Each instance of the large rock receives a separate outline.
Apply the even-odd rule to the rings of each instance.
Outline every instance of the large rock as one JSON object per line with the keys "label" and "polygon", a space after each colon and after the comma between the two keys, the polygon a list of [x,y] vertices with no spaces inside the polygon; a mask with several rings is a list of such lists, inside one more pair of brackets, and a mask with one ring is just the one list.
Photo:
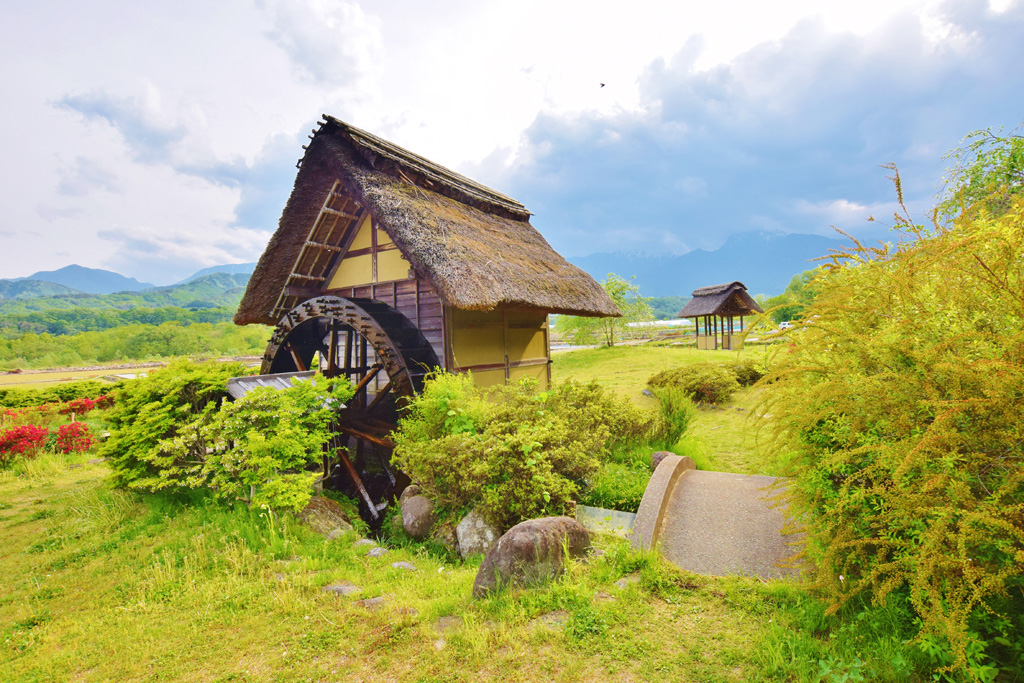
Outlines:
{"label": "large rock", "polygon": [[336,502],[328,498],[320,496],[313,496],[306,507],[298,514],[299,519],[305,524],[318,533],[329,538],[333,532],[338,531],[344,532],[353,530],[353,526],[341,506]]}
{"label": "large rock", "polygon": [[414,539],[421,540],[428,536],[436,520],[434,503],[424,495],[414,495],[405,499],[401,507],[402,520],[403,526],[407,534]]}
{"label": "large rock", "polygon": [[495,546],[488,554],[479,570],[474,583],[473,597],[481,598],[505,585],[527,586],[545,582],[560,575],[564,570],[566,557],[583,557],[591,545],[589,531],[569,517],[549,517],[525,521],[513,527],[501,537]]}
{"label": "large rock", "polygon": [[477,508],[473,508],[457,525],[456,530],[459,552],[463,558],[476,554],[486,554],[494,547],[500,535],[500,530],[486,520]]}
{"label": "large rock", "polygon": [[399,506],[403,505],[407,499],[413,496],[422,494],[420,486],[414,484],[410,484],[404,488],[398,499]]}
{"label": "large rock", "polygon": [[430,539],[441,545],[454,554],[459,552],[458,538],[455,524],[449,522],[447,523],[436,523],[430,534]]}

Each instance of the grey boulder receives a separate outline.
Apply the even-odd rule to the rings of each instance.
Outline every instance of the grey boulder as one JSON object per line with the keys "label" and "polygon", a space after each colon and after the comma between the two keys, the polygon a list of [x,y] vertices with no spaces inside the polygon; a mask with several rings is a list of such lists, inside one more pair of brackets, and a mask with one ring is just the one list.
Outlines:
{"label": "grey boulder", "polygon": [[584,527],[570,517],[549,517],[525,521],[513,527],[501,537],[486,557],[477,574],[473,589],[473,596],[480,599],[506,585],[527,586],[539,584],[555,578],[564,572],[566,557],[576,558],[585,556],[590,546],[590,534]]}
{"label": "grey boulder", "polygon": [[[353,527],[343,509],[338,503],[328,498],[320,496],[313,496],[302,511],[298,513],[298,517],[304,524],[325,537],[331,537],[333,532],[344,532],[353,530]],[[335,533],[333,537],[338,537]]]}
{"label": "grey boulder", "polygon": [[486,520],[477,508],[473,508],[457,525],[456,530],[459,551],[463,559],[475,554],[486,554],[493,548],[500,535],[500,530]]}
{"label": "grey boulder", "polygon": [[422,540],[428,536],[435,522],[435,507],[433,502],[424,495],[414,495],[405,499],[401,507],[401,511],[403,527],[407,534],[415,540]]}

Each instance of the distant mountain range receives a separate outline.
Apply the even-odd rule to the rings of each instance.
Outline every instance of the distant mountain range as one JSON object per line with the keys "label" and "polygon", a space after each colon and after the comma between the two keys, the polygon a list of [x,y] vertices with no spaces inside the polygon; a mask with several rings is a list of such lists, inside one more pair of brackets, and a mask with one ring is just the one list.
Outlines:
{"label": "distant mountain range", "polygon": [[59,284],[33,279],[24,278],[13,280],[0,280],[0,300],[41,297],[82,293],[77,290]]}
{"label": "distant mountain range", "polygon": [[[164,287],[155,287],[139,291],[124,291],[107,294],[94,294],[69,290],[50,293],[43,293],[47,287],[58,288],[62,286],[35,280],[0,280],[0,315],[12,315],[58,309],[86,308],[91,309],[116,309],[125,310],[136,307],[158,308],[169,306],[197,309],[227,306],[236,307],[240,301],[249,278],[246,274],[212,273],[181,284]],[[14,292],[14,296],[6,296],[5,292]]]}
{"label": "distant mountain range", "polygon": [[[570,258],[571,262],[601,281],[611,272],[626,278],[633,276],[641,295],[648,297],[688,296],[698,287],[740,280],[751,294],[777,295],[783,291],[794,275],[814,267],[812,259],[823,256],[842,245],[841,241],[816,235],[749,232],[730,236],[721,248],[713,251],[697,250],[681,255],[663,255],[634,252],[602,253]],[[127,308],[133,306],[180,306],[192,308],[237,305],[256,263],[217,265],[202,269],[175,285],[158,287],[109,271],[72,265],[53,271],[41,271],[27,278],[0,280],[0,301],[5,313],[83,306],[90,308]]]}
{"label": "distant mountain range", "polygon": [[743,282],[751,295],[764,294],[772,296],[783,292],[793,276],[814,267],[816,263],[810,260],[829,254],[829,250],[845,245],[842,241],[816,235],[800,234],[776,234],[758,231],[738,234],[729,237],[723,246],[713,251],[695,250],[682,255],[661,255],[636,252],[601,253],[582,257],[574,257],[567,259],[601,282],[612,272],[627,279],[635,275],[633,283],[639,287],[639,293],[645,297],[688,296],[699,287],[735,281]]}
{"label": "distant mountain range", "polygon": [[124,291],[137,291],[155,287],[152,283],[141,282],[133,278],[129,278],[112,271],[84,267],[74,264],[52,271],[39,271],[24,279],[55,283],[82,292],[97,294],[107,294]]}
{"label": "distant mountain range", "polygon": [[213,266],[201,269],[189,277],[177,283],[178,285],[187,283],[204,276],[216,273],[223,273],[235,275],[243,275],[250,276],[257,265],[254,261],[253,263],[229,264]]}

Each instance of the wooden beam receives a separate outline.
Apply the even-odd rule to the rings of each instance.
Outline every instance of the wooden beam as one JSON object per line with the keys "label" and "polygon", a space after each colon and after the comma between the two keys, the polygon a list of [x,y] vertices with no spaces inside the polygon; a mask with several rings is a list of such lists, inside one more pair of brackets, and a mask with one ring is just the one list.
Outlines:
{"label": "wooden beam", "polygon": [[376,435],[369,432],[347,424],[341,424],[338,428],[341,432],[352,436],[357,439],[364,440],[388,448],[394,448],[394,443],[386,437]]}
{"label": "wooden beam", "polygon": [[295,285],[287,285],[284,289],[284,295],[297,297],[303,299],[311,298],[319,295],[322,293],[321,289],[313,287],[306,287]]}
{"label": "wooden beam", "polygon": [[349,475],[367,505],[372,516],[375,520],[379,516],[375,505],[369,495],[358,473],[345,453],[343,449],[339,449],[337,453]]}
{"label": "wooden beam", "polygon": [[340,252],[342,248],[333,245],[310,241],[306,241],[306,247],[311,247],[332,252]]}
{"label": "wooden beam", "polygon": [[321,210],[322,212],[343,218],[353,220],[357,218],[357,216],[350,214],[325,206]]}
{"label": "wooden beam", "polygon": [[392,384],[389,380],[384,387],[378,391],[367,408],[367,412],[372,412],[377,405],[391,392]]}

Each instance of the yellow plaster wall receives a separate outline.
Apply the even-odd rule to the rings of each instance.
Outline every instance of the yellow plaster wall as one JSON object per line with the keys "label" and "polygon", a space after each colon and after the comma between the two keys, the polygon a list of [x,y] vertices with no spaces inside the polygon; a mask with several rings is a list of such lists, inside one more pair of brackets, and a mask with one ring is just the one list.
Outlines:
{"label": "yellow plaster wall", "polygon": [[[333,289],[406,279],[410,277],[411,266],[398,249],[391,249],[373,254],[365,254],[357,256],[348,256],[341,261],[326,288]],[[358,224],[356,234],[349,248],[352,251],[371,248],[375,231],[378,246],[393,244],[392,240],[383,230],[373,228],[371,217],[367,213]],[[373,277],[373,258],[377,258],[377,277]]]}
{"label": "yellow plaster wall", "polygon": [[327,288],[332,289],[367,284],[372,281],[372,254],[345,258],[339,265]]}
{"label": "yellow plaster wall", "polygon": [[[520,368],[508,367],[510,381],[528,376],[537,378],[543,386],[547,385],[548,369],[544,361],[548,361],[547,317],[544,313],[495,310],[489,311],[470,311],[458,309],[450,309],[451,328],[450,332],[452,359],[456,368],[466,368],[471,366],[515,363],[532,360],[542,361],[541,364]],[[496,370],[472,370],[475,381],[479,386],[489,386],[498,382],[497,377],[504,381],[506,369]]]}
{"label": "yellow plaster wall", "polygon": [[511,368],[509,372],[511,382],[517,381],[525,377],[530,377],[536,379],[540,384],[542,388],[547,388],[547,377],[548,371],[546,365],[538,365],[515,368]]}
{"label": "yellow plaster wall", "polygon": [[356,235],[349,248],[353,250],[369,248],[372,246],[372,221],[369,214],[365,214],[358,225]]}
{"label": "yellow plaster wall", "polygon": [[[409,278],[410,264],[402,255],[398,249],[376,252],[377,262],[377,282],[386,282],[396,280],[403,280]],[[379,230],[377,234],[381,234]]]}

